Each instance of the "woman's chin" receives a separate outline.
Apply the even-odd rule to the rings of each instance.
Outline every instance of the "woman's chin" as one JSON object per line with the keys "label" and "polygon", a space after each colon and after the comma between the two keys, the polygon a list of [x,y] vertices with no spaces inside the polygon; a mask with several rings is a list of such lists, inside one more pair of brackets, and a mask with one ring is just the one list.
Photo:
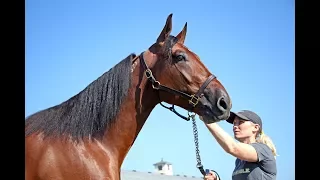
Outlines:
{"label": "woman's chin", "polygon": [[238,140],[242,138],[240,135],[236,134],[234,134],[234,138]]}

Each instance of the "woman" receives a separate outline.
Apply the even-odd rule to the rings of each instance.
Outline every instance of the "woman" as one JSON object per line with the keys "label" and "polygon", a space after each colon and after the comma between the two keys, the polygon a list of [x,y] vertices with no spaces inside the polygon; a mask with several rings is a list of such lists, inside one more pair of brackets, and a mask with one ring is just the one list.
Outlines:
{"label": "woman", "polygon": [[[242,111],[237,113],[231,112],[230,117],[226,121],[233,124],[233,130],[235,139],[240,142],[237,142],[228,134],[216,123],[214,123],[211,119],[207,119],[200,117],[201,119],[217,141],[226,152],[232,155],[237,158],[235,162],[235,168],[232,175],[232,180],[275,180],[277,175],[276,160],[275,158],[276,154],[276,149],[270,138],[263,133],[262,128],[262,122],[259,116],[255,113],[251,111],[247,110]],[[214,172],[210,171],[204,178],[206,180],[219,180]]]}

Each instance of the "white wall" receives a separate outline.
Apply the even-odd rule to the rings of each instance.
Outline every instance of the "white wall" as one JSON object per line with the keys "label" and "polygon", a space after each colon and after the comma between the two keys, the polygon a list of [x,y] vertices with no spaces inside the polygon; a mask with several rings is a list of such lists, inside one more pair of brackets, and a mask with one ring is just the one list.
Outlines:
{"label": "white wall", "polygon": [[173,175],[173,170],[172,165],[164,164],[166,165],[162,165],[162,170],[159,170],[157,165],[156,167],[155,165],[155,172],[160,173],[162,173],[166,175]]}

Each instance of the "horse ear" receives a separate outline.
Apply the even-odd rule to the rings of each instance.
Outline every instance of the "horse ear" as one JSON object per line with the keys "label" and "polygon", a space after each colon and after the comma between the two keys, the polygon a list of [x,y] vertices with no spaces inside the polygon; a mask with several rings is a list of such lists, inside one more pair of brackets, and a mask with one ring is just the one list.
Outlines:
{"label": "horse ear", "polygon": [[157,43],[164,42],[169,36],[172,30],[172,12],[167,18],[166,23],[159,36],[157,39]]}
{"label": "horse ear", "polygon": [[184,44],[185,39],[187,31],[187,22],[186,22],[181,32],[176,36],[178,40],[179,43]]}

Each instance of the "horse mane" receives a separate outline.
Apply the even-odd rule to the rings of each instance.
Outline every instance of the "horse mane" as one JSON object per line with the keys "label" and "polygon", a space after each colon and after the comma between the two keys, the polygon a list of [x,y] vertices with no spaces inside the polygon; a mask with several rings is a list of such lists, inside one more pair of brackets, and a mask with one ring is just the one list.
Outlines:
{"label": "horse mane", "polygon": [[36,132],[42,132],[45,137],[68,135],[74,138],[78,139],[86,137],[102,137],[105,131],[112,126],[116,119],[115,117],[120,110],[123,101],[127,95],[131,82],[131,60],[137,56],[132,53],[105,73],[95,80],[79,93],[58,105],[46,109],[38,112],[30,116],[26,119],[25,137]]}

